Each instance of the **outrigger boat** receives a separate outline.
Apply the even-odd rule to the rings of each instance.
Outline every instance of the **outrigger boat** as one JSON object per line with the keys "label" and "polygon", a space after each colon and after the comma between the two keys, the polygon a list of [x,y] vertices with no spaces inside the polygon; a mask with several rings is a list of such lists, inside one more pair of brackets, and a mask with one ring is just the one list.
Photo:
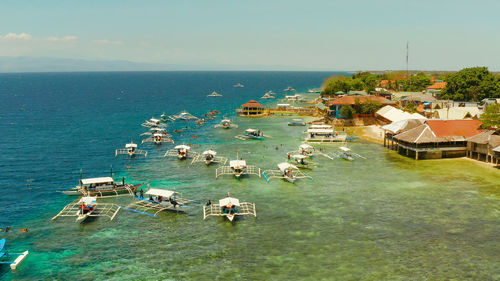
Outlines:
{"label": "outrigger boat", "polygon": [[297,166],[301,168],[309,168],[309,165],[313,163],[311,163],[306,161],[306,158],[310,158],[308,156],[300,154],[296,154],[292,155],[289,154],[288,156],[289,160],[293,161],[293,163]]}
{"label": "outrigger boat", "polygon": [[221,97],[224,96],[220,94],[215,91],[214,91],[210,94],[206,96],[209,97]]}
{"label": "outrigger boat", "polygon": [[160,127],[162,125],[162,121],[158,119],[154,118],[150,118],[152,119],[146,120],[143,124],[142,122],[141,126],[146,127]]}
{"label": "outrigger boat", "polygon": [[261,140],[265,139],[265,135],[259,130],[249,128],[245,130],[244,135],[245,136],[248,138],[253,139]]}
{"label": "outrigger boat", "polygon": [[292,95],[288,96],[290,95],[285,96],[284,100],[287,101],[294,101],[298,102],[303,100],[304,99],[301,95],[295,94],[296,95]]}
{"label": "outrigger boat", "polygon": [[147,157],[147,151],[137,149],[137,144],[136,144],[131,141],[131,142],[126,144],[124,149],[116,149],[115,153],[115,157],[119,155],[128,155],[131,157],[138,155],[141,156]]}
{"label": "outrigger boat", "polygon": [[100,177],[98,178],[94,178],[80,179],[79,185],[70,190],[62,191],[61,192],[67,195],[76,196],[81,195],[85,195],[101,197],[107,197],[125,195],[131,195],[140,187],[146,183],[144,183],[133,185],[125,183],[125,178],[122,178],[122,184],[116,184],[112,177]]}
{"label": "outrigger boat", "polygon": [[222,128],[226,129],[233,128],[238,128],[238,125],[234,124],[232,124],[230,119],[228,118],[223,118],[223,120],[218,124],[213,127],[216,128]]}
{"label": "outrigger boat", "polygon": [[288,151],[288,156],[297,154],[298,155],[302,155],[307,157],[312,158],[316,155],[320,155],[325,157],[331,160],[332,160],[336,157],[333,157],[327,154],[317,150],[312,146],[306,143],[304,143],[299,146],[298,150],[289,152]]}
{"label": "outrigger boat", "polygon": [[90,217],[102,217],[106,216],[112,221],[120,210],[120,206],[112,203],[97,203],[97,197],[87,195],[72,202],[64,207],[57,215],[52,218],[53,221],[60,217],[76,217],[76,222],[82,223]]}
{"label": "outrigger boat", "polygon": [[356,159],[354,158],[359,158],[366,159],[366,158],[356,153],[352,152],[353,151],[349,148],[344,146],[342,146],[338,148],[342,151],[335,154],[337,158],[342,158],[349,161],[353,161]]}
{"label": "outrigger boat", "polygon": [[278,170],[267,170],[262,173],[265,179],[269,182],[271,178],[280,178],[292,183],[293,183],[297,180],[295,179],[304,178],[308,178],[312,180],[312,177],[309,176],[300,171],[300,169],[294,165],[291,164],[286,162],[282,162],[277,165],[278,166]]}
{"label": "outrigger boat", "polygon": [[319,143],[328,142],[346,142],[347,136],[345,132],[338,132],[333,129],[331,125],[311,125],[306,132],[307,136],[306,135],[305,141],[310,142],[321,142]]}
{"label": "outrigger boat", "polygon": [[295,89],[289,86],[285,89],[283,90],[285,91],[295,91]]}
{"label": "outrigger boat", "polygon": [[153,131],[151,136],[147,138],[142,140],[142,143],[146,143],[151,142],[159,145],[165,143],[172,143],[173,145],[174,141],[170,138],[170,136],[167,132],[166,134],[166,130],[162,128],[155,128],[157,129]]}
{"label": "outrigger boat", "polygon": [[195,152],[190,152],[191,147],[183,144],[184,145],[178,145],[174,147],[174,148],[167,151],[164,155],[164,157],[176,157],[180,160],[184,160],[188,158],[191,154],[194,158],[195,157],[199,154]]}
{"label": "outrigger boat", "polygon": [[271,91],[270,92],[266,92],[261,98],[262,99],[274,99],[275,97]]}
{"label": "outrigger boat", "polygon": [[6,239],[0,239],[0,264],[6,264],[10,265],[11,271],[15,271],[19,265],[23,262],[29,253],[29,251],[25,251],[22,253],[12,253],[8,252],[6,245]]}
{"label": "outrigger boat", "polygon": [[223,175],[233,175],[238,179],[243,175],[251,175],[249,174],[257,175],[261,178],[261,169],[255,166],[251,165],[247,165],[245,160],[241,159],[239,160],[231,160],[229,166],[222,166],[216,169],[216,178]]}
{"label": "outrigger boat", "polygon": [[212,149],[211,149],[204,151],[202,154],[198,155],[193,159],[192,164],[195,163],[200,162],[204,162],[207,166],[213,163],[219,163],[223,165],[227,162],[227,158],[219,156],[217,156],[217,152]]}
{"label": "outrigger boat", "polygon": [[234,83],[233,87],[238,88],[242,88],[245,86],[243,84],[239,83],[235,84]]}
{"label": "outrigger boat", "polygon": [[304,126],[307,124],[302,120],[304,119],[292,119],[289,123],[288,121],[288,126]]}
{"label": "outrigger boat", "polygon": [[170,116],[172,120],[176,120],[178,119],[186,121],[196,120],[200,119],[199,118],[193,115],[186,111],[183,111],[176,115],[172,115]]}
{"label": "outrigger boat", "polygon": [[218,204],[216,203],[207,203],[203,208],[203,217],[204,221],[208,216],[219,216],[226,217],[229,221],[233,221],[236,216],[252,215],[255,217],[257,217],[255,205],[254,203],[245,202],[241,202],[236,198],[230,197],[229,192],[226,198],[220,199]]}
{"label": "outrigger boat", "polygon": [[[140,213],[150,215],[154,217],[158,217],[158,213],[162,211],[166,211],[185,212],[189,208],[190,208],[189,204],[192,203],[199,203],[199,202],[182,198],[181,193],[174,191],[156,188],[149,188],[144,194],[148,197],[144,198],[140,196],[135,196],[136,200],[125,208],[124,209],[131,211]],[[155,213],[149,213],[148,210],[153,210]]]}

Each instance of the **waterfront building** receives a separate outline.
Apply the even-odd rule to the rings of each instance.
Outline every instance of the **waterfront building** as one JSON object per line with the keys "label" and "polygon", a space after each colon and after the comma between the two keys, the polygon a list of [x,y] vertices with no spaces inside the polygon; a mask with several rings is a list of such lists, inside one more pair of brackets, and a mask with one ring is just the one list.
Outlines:
{"label": "waterfront building", "polygon": [[430,159],[456,157],[462,157],[467,155],[467,138],[477,135],[481,132],[480,126],[481,122],[477,120],[427,120],[421,125],[393,136],[392,139],[396,144],[392,146],[399,152],[411,157],[415,157],[416,160],[421,159]]}
{"label": "waterfront building", "polygon": [[242,107],[236,111],[242,116],[260,116],[264,115],[264,106],[254,100],[250,100],[250,101],[240,106]]}
{"label": "waterfront building", "polygon": [[493,130],[489,130],[480,133],[474,136],[467,138],[467,157],[478,160],[498,164],[499,163],[500,155],[495,153],[495,149],[500,150],[500,133]]}

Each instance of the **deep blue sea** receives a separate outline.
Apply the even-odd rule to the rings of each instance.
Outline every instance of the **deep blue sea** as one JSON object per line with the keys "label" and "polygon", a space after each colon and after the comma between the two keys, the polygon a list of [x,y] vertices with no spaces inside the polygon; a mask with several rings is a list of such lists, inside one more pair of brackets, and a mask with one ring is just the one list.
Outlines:
{"label": "deep blue sea", "polygon": [[[304,128],[285,125],[292,117],[246,118],[236,116],[235,108],[252,99],[265,103],[260,97],[270,89],[281,98],[289,85],[310,99],[317,95],[305,93],[308,88],[318,88],[329,75],[350,73],[316,72],[94,72],[90,73],[42,73],[0,74],[0,228],[13,227],[9,233],[0,232],[0,239],[5,237],[12,251],[31,251],[28,257],[15,274],[0,264],[0,280],[354,280],[500,280],[498,215],[500,171],[466,159],[416,161],[376,144],[359,140],[349,144],[350,149],[368,158],[352,162],[316,157],[307,172],[314,180],[303,179],[293,184],[280,180],[267,181],[254,176],[238,180],[230,177],[215,179],[215,168],[162,157],[172,145],[140,145],[143,120],[186,110],[199,117],[215,108],[222,113],[199,128],[194,123],[178,122],[169,125],[169,131],[189,127],[181,133],[172,133],[176,144],[191,143],[195,152],[212,146],[223,156],[234,159],[237,153],[252,165],[271,170],[302,142]],[[57,192],[76,186],[82,169],[84,177],[109,176],[111,165],[116,179],[124,177],[131,183],[149,182],[151,187],[175,189],[190,199],[215,201],[228,194],[256,204],[258,216],[231,223],[218,218],[203,219],[201,207],[195,207],[184,214],[162,212],[157,219],[122,210],[111,223],[102,217],[85,224],[76,224],[73,218],[50,221],[65,205],[75,199]],[[150,153],[143,159],[115,158],[114,151],[132,140]],[[258,128],[270,137],[263,141],[234,139],[246,128]],[[225,114],[240,127],[226,130],[213,128]],[[131,202],[131,196],[101,200],[125,206]],[[221,98],[206,98],[213,91],[223,94]],[[334,145],[319,146],[330,152],[338,150]],[[237,82],[244,84],[244,88],[233,88]],[[29,232],[17,231],[28,227]]]}

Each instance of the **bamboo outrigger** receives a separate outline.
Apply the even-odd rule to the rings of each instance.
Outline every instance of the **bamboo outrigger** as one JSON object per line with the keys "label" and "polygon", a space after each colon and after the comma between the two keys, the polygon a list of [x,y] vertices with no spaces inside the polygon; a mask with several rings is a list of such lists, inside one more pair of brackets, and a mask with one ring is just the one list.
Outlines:
{"label": "bamboo outrigger", "polygon": [[227,197],[219,200],[219,203],[207,203],[203,208],[203,220],[210,216],[219,216],[226,217],[229,221],[233,221],[236,216],[252,215],[255,217],[257,217],[255,205],[254,203],[245,202],[241,202],[236,198],[230,197],[229,192]]}
{"label": "bamboo outrigger", "polygon": [[255,166],[251,165],[247,165],[245,160],[239,159],[241,160],[231,160],[229,166],[222,166],[216,169],[216,178],[223,175],[233,175],[238,179],[243,175],[251,175],[251,174],[260,176],[259,177],[260,179],[261,175],[261,169]]}
{"label": "bamboo outrigger", "polygon": [[97,197],[93,196],[85,196],[72,202],[64,207],[57,215],[52,218],[53,221],[60,217],[76,217],[76,222],[83,223],[88,217],[108,217],[112,221],[120,210],[120,206],[112,203],[97,203]]}
{"label": "bamboo outrigger", "polygon": [[267,170],[262,173],[262,174],[267,181],[270,182],[270,179],[275,178],[280,178],[293,183],[298,179],[303,178],[308,178],[313,181],[313,178],[304,173],[297,167],[296,166],[286,162],[285,162],[277,164],[279,170]]}
{"label": "bamboo outrigger", "polygon": [[168,150],[164,155],[164,157],[176,157],[180,160],[184,160],[190,157],[194,157],[198,156],[198,152],[192,152],[190,151],[191,147],[186,145],[177,145],[172,149]]}
{"label": "bamboo outrigger", "polygon": [[[189,200],[181,197],[181,193],[174,191],[155,188],[149,188],[144,194],[149,198],[145,198],[141,196],[135,196],[136,200],[125,208],[124,209],[131,211],[149,215],[157,218],[159,213],[163,211],[167,211],[184,212],[189,208],[190,208],[189,203],[200,203],[193,200]],[[152,209],[153,213],[148,212]]]}
{"label": "bamboo outrigger", "polygon": [[115,153],[115,157],[119,155],[129,155],[130,157],[137,156],[137,155],[147,157],[148,152],[144,150],[141,150],[137,149],[137,144],[136,144],[131,141],[131,142],[126,144],[125,147],[125,148],[120,149],[116,149]]}
{"label": "bamboo outrigger", "polygon": [[[22,253],[12,253],[8,252],[6,245],[6,239],[0,239],[0,264],[8,264],[13,272],[14,271],[15,271],[19,265],[23,262],[29,253],[29,251],[25,251]],[[15,259],[13,261],[12,258],[14,255]]]}
{"label": "bamboo outrigger", "polygon": [[227,158],[219,156],[217,156],[217,152],[213,149],[209,149],[198,155],[194,157],[191,163],[192,164],[201,162],[205,162],[207,166],[213,163],[215,164],[219,164],[223,165],[227,162]]}
{"label": "bamboo outrigger", "polygon": [[114,181],[112,177],[101,177],[97,178],[80,179],[78,185],[72,189],[59,192],[72,196],[86,195],[100,197],[110,197],[132,195],[136,192],[138,188],[144,185],[145,183],[138,184],[134,185],[125,183],[125,178],[122,178],[122,183],[118,184]]}

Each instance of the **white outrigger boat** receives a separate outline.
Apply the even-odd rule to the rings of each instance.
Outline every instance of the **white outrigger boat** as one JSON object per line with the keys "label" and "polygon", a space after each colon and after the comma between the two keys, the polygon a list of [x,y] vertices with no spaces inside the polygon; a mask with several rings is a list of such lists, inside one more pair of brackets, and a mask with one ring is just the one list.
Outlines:
{"label": "white outrigger boat", "polygon": [[141,126],[146,127],[152,128],[153,127],[159,127],[163,124],[161,120],[154,118],[150,118],[152,119],[146,120],[143,124],[142,122]]}
{"label": "white outrigger boat", "polygon": [[318,142],[322,143],[337,142],[346,142],[347,136],[345,132],[340,132],[336,131],[329,125],[311,125],[305,133],[307,134],[305,141],[310,142]]}
{"label": "white outrigger boat", "polygon": [[217,152],[212,149],[210,149],[205,151],[201,154],[193,158],[192,164],[195,163],[200,162],[204,162],[207,166],[213,163],[215,164],[219,164],[223,165],[227,162],[227,158],[219,156],[217,156]]}
{"label": "white outrigger boat", "polygon": [[[154,217],[158,217],[158,213],[163,211],[167,211],[184,212],[190,208],[189,204],[192,203],[199,203],[199,202],[183,198],[180,192],[156,188],[149,188],[144,194],[147,198],[140,196],[135,196],[136,200],[125,208],[124,209],[135,212],[150,215]],[[154,213],[147,212],[152,209]]]}
{"label": "white outrigger boat", "polygon": [[243,88],[244,86],[244,85],[238,82],[238,83],[233,85],[233,87],[238,88]]}
{"label": "white outrigger boat", "polygon": [[114,181],[112,177],[100,177],[96,178],[79,179],[79,185],[69,190],[59,192],[72,196],[88,195],[92,196],[103,197],[110,197],[126,195],[132,195],[140,187],[146,183],[143,183],[134,185],[125,183],[125,178],[122,178],[122,183],[118,184]]}
{"label": "white outrigger boat", "polygon": [[306,124],[303,119],[298,118],[296,119],[292,119],[289,123],[288,121],[288,126],[306,126]]}
{"label": "white outrigger boat", "polygon": [[199,154],[196,152],[190,152],[191,147],[183,144],[184,145],[178,145],[174,147],[174,148],[167,151],[164,155],[164,157],[176,157],[180,160],[184,160],[191,156],[194,157],[195,157]]}
{"label": "white outrigger boat", "polygon": [[332,160],[336,157],[333,157],[327,154],[317,150],[312,146],[306,143],[302,143],[299,147],[298,150],[289,152],[288,153],[289,157],[291,155],[302,155],[307,157],[312,158],[317,155],[320,155],[325,157],[331,160]]}
{"label": "white outrigger boat", "polygon": [[308,178],[312,181],[312,177],[309,176],[300,171],[300,169],[294,165],[286,162],[282,162],[277,165],[278,166],[278,170],[267,170],[262,173],[265,179],[269,182],[271,178],[280,178],[292,183],[293,183],[297,180],[295,179],[304,178]]}
{"label": "white outrigger boat", "polygon": [[[0,264],[8,264],[13,272],[14,272],[17,268],[25,259],[29,253],[29,251],[25,251],[22,253],[12,253],[8,252],[6,245],[6,239],[0,239]],[[16,258],[13,260],[11,259]]]}
{"label": "white outrigger boat", "polygon": [[297,94],[293,95],[286,95],[284,99],[286,101],[299,102],[304,100],[304,99],[301,95]]}
{"label": "white outrigger boat", "polygon": [[255,205],[254,203],[245,202],[241,202],[236,198],[230,197],[229,192],[226,198],[220,199],[218,204],[216,203],[207,203],[203,208],[203,220],[210,216],[217,216],[226,217],[229,221],[233,221],[236,216],[252,215],[255,217],[257,217]]}
{"label": "white outrigger boat", "polygon": [[214,91],[210,94],[206,96],[209,97],[221,97],[224,96],[220,94],[215,91]]}
{"label": "white outrigger boat", "polygon": [[216,128],[222,128],[226,129],[233,128],[238,128],[238,125],[232,123],[230,119],[228,118],[223,118],[221,122],[213,127]]}
{"label": "white outrigger boat", "polygon": [[243,175],[251,175],[251,174],[260,176],[261,178],[261,169],[255,166],[251,165],[247,165],[245,160],[241,159],[239,160],[231,160],[229,166],[222,166],[216,169],[216,178],[223,175],[233,175],[238,179]]}
{"label": "white outrigger boat", "polygon": [[128,155],[131,157],[138,155],[141,156],[147,157],[148,152],[144,150],[141,150],[137,149],[137,144],[136,144],[131,141],[131,142],[126,144],[125,147],[125,148],[115,150],[115,157],[117,157],[119,155]]}
{"label": "white outrigger boat", "polygon": [[295,91],[295,89],[289,86],[285,89],[283,90],[285,91]]}
{"label": "white outrigger boat", "polygon": [[87,195],[80,198],[65,206],[57,215],[52,218],[52,221],[60,217],[76,217],[76,222],[82,223],[90,217],[108,217],[112,221],[120,210],[120,206],[112,203],[97,203],[97,197]]}
{"label": "white outrigger boat", "polygon": [[170,138],[170,135],[166,133],[165,129],[159,128],[158,129],[160,130],[155,130],[150,137],[147,138],[142,140],[142,144],[147,143],[149,142],[160,145],[164,143],[172,143],[173,145],[174,141]]}
{"label": "white outrigger boat", "polygon": [[349,161],[353,161],[357,158],[359,158],[366,159],[366,158],[358,154],[353,152],[350,148],[344,146],[340,146],[339,148],[340,152],[335,153],[335,157],[344,159],[345,160]]}
{"label": "white outrigger boat", "polygon": [[275,97],[271,91],[267,92],[260,98],[263,99],[275,99]]}
{"label": "white outrigger boat", "polygon": [[174,120],[181,119],[179,120],[189,121],[194,120],[198,120],[199,118],[193,115],[186,111],[183,111],[176,115],[172,115],[171,114],[170,119]]}
{"label": "white outrigger boat", "polygon": [[306,159],[310,157],[305,155],[299,154],[290,155],[289,153],[288,157],[290,161],[293,161],[293,164],[301,168],[309,168],[312,163],[311,162],[307,162]]}
{"label": "white outrigger boat", "polygon": [[238,135],[234,137],[241,140],[253,139],[260,140],[264,140],[267,136],[263,134],[260,130],[249,128],[245,130],[243,135]]}

